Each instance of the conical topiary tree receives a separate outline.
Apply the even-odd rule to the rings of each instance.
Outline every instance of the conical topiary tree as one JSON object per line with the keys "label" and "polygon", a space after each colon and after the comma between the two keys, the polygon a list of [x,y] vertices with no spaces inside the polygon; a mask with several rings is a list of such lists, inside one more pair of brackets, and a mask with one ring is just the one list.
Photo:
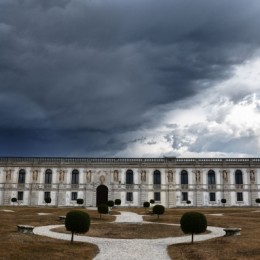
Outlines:
{"label": "conical topiary tree", "polygon": [[73,210],[69,212],[68,212],[66,216],[65,222],[65,226],[67,231],[71,231],[72,234],[71,239],[71,244],[73,243],[74,233],[84,233],[88,232],[90,225],[90,218],[88,214],[88,213],[78,210]]}
{"label": "conical topiary tree", "polygon": [[193,212],[193,211],[191,212],[187,212],[182,215],[180,222],[182,231],[186,234],[191,234],[192,236],[192,244],[193,242],[193,238],[194,234],[197,234],[205,232],[207,228],[207,220],[204,214],[197,212]]}
{"label": "conical topiary tree", "polygon": [[155,205],[153,208],[153,214],[156,214],[157,215],[157,219],[158,219],[160,214],[161,216],[165,211],[165,207],[161,205]]}

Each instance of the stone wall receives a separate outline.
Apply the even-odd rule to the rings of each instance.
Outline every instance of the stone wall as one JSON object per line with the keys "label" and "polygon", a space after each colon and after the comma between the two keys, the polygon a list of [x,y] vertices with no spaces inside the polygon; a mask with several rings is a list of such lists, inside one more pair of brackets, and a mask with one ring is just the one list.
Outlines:
{"label": "stone wall", "polygon": [[[227,206],[256,206],[255,199],[260,197],[260,159],[256,158],[195,158],[74,158],[46,158],[42,157],[16,158],[1,157],[0,162],[0,205],[12,205],[11,198],[16,197],[19,203],[25,205],[45,205],[44,197],[48,195],[52,198],[51,206],[76,206],[76,198],[84,198],[84,206],[96,206],[97,196],[97,188],[102,185],[108,188],[107,200],[121,199],[123,206],[142,206],[144,201],[156,198],[156,203],[169,207],[188,206],[221,206],[221,199],[225,197]],[[182,177],[184,171],[188,172],[186,177]],[[186,200],[190,200],[191,204],[187,205]],[[209,177],[211,171],[215,177]],[[187,177],[187,184],[182,182]]]}

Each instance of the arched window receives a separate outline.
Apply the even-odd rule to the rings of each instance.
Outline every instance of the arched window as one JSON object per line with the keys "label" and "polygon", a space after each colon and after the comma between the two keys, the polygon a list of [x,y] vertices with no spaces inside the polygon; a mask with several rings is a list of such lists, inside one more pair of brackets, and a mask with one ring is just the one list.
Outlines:
{"label": "arched window", "polygon": [[161,174],[159,170],[155,170],[153,174],[153,184],[161,184]]}
{"label": "arched window", "polygon": [[127,170],[126,175],[126,184],[133,184],[133,171],[131,170]]}
{"label": "arched window", "polygon": [[25,177],[26,173],[24,169],[22,169],[19,171],[18,182],[20,184],[24,184],[25,182]]}
{"label": "arched window", "polygon": [[211,185],[215,185],[216,184],[215,175],[215,171],[211,170],[209,170],[208,173],[208,184]]}
{"label": "arched window", "polygon": [[72,171],[72,175],[71,184],[79,184],[79,171],[75,169],[75,170]]}
{"label": "arched window", "polygon": [[243,175],[241,170],[236,170],[235,175],[235,183],[238,184],[243,184]]}
{"label": "arched window", "polygon": [[48,169],[45,171],[45,184],[51,184],[52,182],[52,170]]}
{"label": "arched window", "polygon": [[188,172],[186,170],[182,170],[181,173],[181,184],[188,184]]}

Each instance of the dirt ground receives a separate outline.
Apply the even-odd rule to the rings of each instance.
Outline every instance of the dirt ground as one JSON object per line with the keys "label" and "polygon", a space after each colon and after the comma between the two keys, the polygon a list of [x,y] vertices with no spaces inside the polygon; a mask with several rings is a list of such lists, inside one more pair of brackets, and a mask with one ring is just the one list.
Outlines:
{"label": "dirt ground", "polygon": [[[260,208],[204,208],[166,209],[165,213],[157,219],[157,216],[151,216],[146,214],[143,208],[129,208],[123,209],[119,208],[115,209],[108,215],[104,215],[100,216],[96,210],[89,210],[78,208],[89,213],[92,225],[87,235],[94,236],[116,238],[153,238],[179,236],[184,235],[178,227],[172,227],[159,224],[162,223],[170,223],[179,224],[182,214],[187,211],[198,211],[206,214],[209,226],[230,227],[237,227],[242,228],[241,236],[223,237],[201,242],[197,242],[193,244],[188,243],[169,246],[168,252],[172,259],[225,259],[229,260],[234,259],[260,259]],[[56,224],[62,224],[59,220],[59,216],[64,216],[72,208],[61,208],[41,207],[33,208],[27,207],[15,206],[13,207],[0,207],[0,234],[1,238],[0,247],[0,259],[93,259],[98,252],[98,248],[96,245],[83,243],[76,243],[72,245],[67,241],[57,240],[31,234],[24,234],[17,232],[17,224],[24,224],[38,226]],[[123,211],[130,211],[145,215],[144,219],[152,224],[132,225],[107,223],[114,220],[118,210]]]}

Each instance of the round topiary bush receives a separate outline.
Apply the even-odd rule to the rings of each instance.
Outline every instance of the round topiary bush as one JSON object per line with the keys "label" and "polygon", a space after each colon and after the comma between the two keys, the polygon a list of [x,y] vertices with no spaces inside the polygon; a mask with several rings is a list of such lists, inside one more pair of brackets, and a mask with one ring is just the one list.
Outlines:
{"label": "round topiary bush", "polygon": [[224,207],[226,203],[226,199],[224,198],[222,199],[221,200],[222,205],[223,203],[223,207]]}
{"label": "round topiary bush", "polygon": [[207,228],[207,220],[204,214],[197,212],[193,212],[187,212],[182,215],[180,222],[182,231],[186,234],[192,234],[192,244],[193,242],[193,235],[205,232]]}
{"label": "round topiary bush", "polygon": [[187,204],[189,205],[190,203],[191,205],[191,201],[189,200],[187,200],[186,203]]}
{"label": "round topiary bush", "polygon": [[150,203],[147,201],[146,200],[143,204],[143,206],[145,209],[146,212],[147,210],[150,206]]}
{"label": "round topiary bush", "polygon": [[108,207],[112,208],[114,205],[114,201],[113,200],[109,200],[107,203]]}
{"label": "round topiary bush", "polygon": [[11,202],[16,203],[17,202],[17,198],[13,197],[11,200]]}
{"label": "round topiary bush", "polygon": [[155,205],[153,208],[153,214],[156,214],[157,216],[158,219],[160,214],[161,216],[165,211],[165,207],[161,205]]}
{"label": "round topiary bush", "polygon": [[109,211],[108,206],[107,204],[101,204],[99,205],[98,206],[98,212],[100,213],[100,217],[101,219],[101,214],[108,214]]}
{"label": "round topiary bush", "polygon": [[258,204],[260,203],[260,198],[256,198],[255,202]]}
{"label": "round topiary bush", "polygon": [[44,199],[45,203],[47,204],[51,203],[51,197],[48,197]]}
{"label": "round topiary bush", "polygon": [[154,198],[153,200],[152,198],[150,201],[150,204],[154,204],[155,202]]}
{"label": "round topiary bush", "polygon": [[84,201],[82,198],[78,198],[77,200],[77,204],[80,205],[81,205],[85,202]]}
{"label": "round topiary bush", "polygon": [[117,206],[121,205],[121,199],[115,199],[115,205]]}
{"label": "round topiary bush", "polygon": [[67,231],[71,231],[72,234],[71,239],[71,243],[73,243],[74,232],[75,233],[84,233],[88,232],[90,225],[90,218],[88,214],[88,213],[78,210],[73,210],[69,212],[68,212],[66,216],[65,222],[65,226],[67,230]]}

